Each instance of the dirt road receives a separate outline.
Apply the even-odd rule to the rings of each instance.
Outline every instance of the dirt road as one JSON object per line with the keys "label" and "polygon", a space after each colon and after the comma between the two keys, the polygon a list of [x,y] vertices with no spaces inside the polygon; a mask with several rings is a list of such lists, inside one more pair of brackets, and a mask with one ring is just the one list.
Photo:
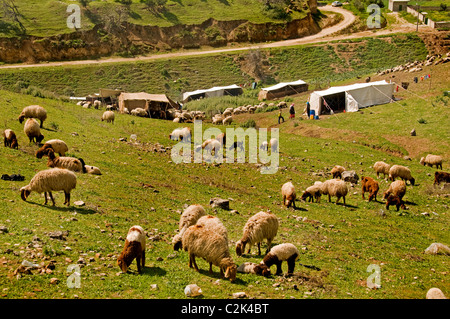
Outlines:
{"label": "dirt road", "polygon": [[346,28],[355,21],[355,16],[349,11],[342,8],[329,6],[320,7],[320,11],[332,11],[343,15],[343,20],[337,24],[328,28],[323,29],[319,33],[309,36],[301,38],[247,46],[228,48],[223,48],[208,50],[197,50],[179,51],[172,53],[158,54],[147,56],[143,56],[131,58],[108,58],[96,60],[83,60],[73,61],[53,62],[33,64],[16,64],[0,65],[0,69],[26,68],[41,67],[80,65],[86,65],[112,63],[140,61],[146,61],[159,59],[212,54],[250,50],[297,45],[322,42],[332,40],[347,39],[402,32],[408,32],[415,31],[416,26],[408,23],[403,23],[394,24],[391,28],[375,31],[371,30],[362,32],[354,33],[349,35],[331,36],[336,32]]}

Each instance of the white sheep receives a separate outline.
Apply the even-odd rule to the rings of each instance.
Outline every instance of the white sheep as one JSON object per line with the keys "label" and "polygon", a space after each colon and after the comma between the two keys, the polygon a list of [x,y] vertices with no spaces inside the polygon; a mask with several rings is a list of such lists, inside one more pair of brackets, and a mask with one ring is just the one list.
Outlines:
{"label": "white sheep", "polygon": [[86,173],[94,175],[102,175],[102,174],[99,168],[94,166],[86,165],[84,165]]}
{"label": "white sheep", "polygon": [[265,277],[269,277],[271,275],[270,268],[268,267],[264,264],[259,264],[251,262],[244,262],[237,268],[237,272],[240,273],[248,273],[265,276]]}
{"label": "white sheep", "polygon": [[108,111],[110,110],[106,111],[102,114],[101,121],[106,121],[108,123],[114,123],[115,115],[113,111]]}
{"label": "white sheep", "polygon": [[281,189],[281,193],[283,200],[283,205],[286,205],[288,209],[292,203],[294,208],[296,208],[295,202],[296,198],[296,194],[294,184],[293,186],[292,182],[288,182],[284,184],[283,184]]}
{"label": "white sheep", "polygon": [[399,180],[392,182],[389,187],[384,193],[383,199],[387,199],[389,195],[393,195],[398,197],[401,199],[403,198],[406,192],[406,183],[402,180]]}
{"label": "white sheep", "polygon": [[200,218],[206,214],[205,210],[202,205],[198,204],[194,204],[189,206],[185,209],[180,217],[179,224],[179,233],[174,236],[172,240],[172,243],[174,247],[174,250],[179,250],[182,246],[182,236],[188,227],[195,225],[199,218]]}
{"label": "white sheep", "polygon": [[223,125],[227,125],[231,124],[233,120],[232,116],[227,116],[229,117],[225,117],[222,122]]}
{"label": "white sheep", "polygon": [[322,182],[318,181],[316,181],[314,185],[310,186],[307,188],[306,189],[302,195],[301,199],[305,201],[309,198],[309,202],[314,202],[314,198],[318,204],[319,203],[321,198],[322,193],[321,188]]}
{"label": "white sheep", "polygon": [[321,191],[323,195],[328,195],[329,201],[330,203],[331,201],[331,196],[335,196],[337,197],[336,201],[336,205],[342,196],[343,201],[344,205],[346,205],[345,196],[347,195],[348,191],[347,185],[344,181],[337,179],[330,179],[322,183],[321,187]]}
{"label": "white sheep", "polygon": [[196,225],[198,225],[202,226],[206,229],[207,229],[211,230],[227,239],[228,241],[228,232],[226,228],[222,222],[219,218],[211,215],[206,215],[201,217],[197,220]]}
{"label": "white sheep", "polygon": [[145,257],[146,239],[146,235],[144,229],[140,226],[135,225],[130,228],[127,234],[124,247],[120,255],[117,260],[117,262],[122,272],[126,273],[130,265],[134,259],[136,259],[137,267],[139,273],[141,273],[143,268],[145,267]]}
{"label": "white sheep", "polygon": [[28,118],[26,122],[25,121],[24,130],[25,134],[27,135],[30,141],[30,143],[34,141],[39,144],[44,138],[40,131],[40,127],[38,122],[33,118]]}
{"label": "white sheep", "polygon": [[55,203],[52,193],[54,191],[64,191],[65,196],[65,200],[64,204],[70,205],[70,194],[71,190],[75,188],[77,180],[76,176],[73,172],[66,169],[54,168],[38,172],[31,180],[28,185],[25,186],[20,189],[21,195],[22,200],[26,201],[27,198],[33,190],[34,192],[40,193],[44,192],[45,200],[44,206],[47,204],[47,194],[48,192],[54,207]]}
{"label": "white sheep", "polygon": [[261,255],[260,245],[263,240],[267,238],[267,248],[266,253],[270,250],[272,242],[276,235],[278,231],[279,223],[278,218],[273,214],[269,212],[262,212],[257,213],[248,219],[243,229],[243,234],[240,240],[236,244],[236,253],[239,257],[244,253],[246,245],[249,244],[247,253],[249,254],[251,250],[252,245],[257,244],[258,250],[258,255]]}
{"label": "white sheep", "polygon": [[41,106],[37,105],[32,105],[25,107],[20,114],[18,119],[21,124],[23,122],[25,118],[36,118],[40,120],[40,128],[44,127],[43,126],[43,122],[47,119],[47,113],[45,109]]}
{"label": "white sheep", "polygon": [[38,149],[36,153],[36,157],[41,159],[44,154],[45,156],[46,151],[48,148],[52,148],[54,152],[59,154],[61,156],[65,156],[65,154],[68,150],[68,148],[67,144],[63,141],[59,139],[53,139],[46,141],[42,147]]}
{"label": "white sheep", "polygon": [[330,172],[332,175],[333,179],[340,178],[342,178],[342,174],[345,170],[346,169],[342,166],[337,165],[335,166],[334,166]]}
{"label": "white sheep", "polygon": [[377,175],[378,178],[380,173],[382,173],[384,178],[389,175],[390,165],[382,161],[378,161],[374,163],[373,168],[375,171]]}
{"label": "white sheep", "polygon": [[265,141],[262,142],[260,146],[260,149],[268,151],[269,146],[271,147],[271,151],[273,152],[277,152],[278,148],[278,139],[274,138],[271,138],[269,142]]}
{"label": "white sheep", "polygon": [[392,182],[393,181],[398,177],[405,181],[409,181],[413,186],[415,183],[415,179],[411,176],[411,172],[410,169],[404,166],[400,165],[394,165],[390,168],[389,173],[389,178]]}
{"label": "white sheep", "polygon": [[95,100],[93,103],[94,108],[97,109],[100,107],[101,107],[102,103],[100,100]]}
{"label": "white sheep", "polygon": [[442,164],[443,160],[442,156],[429,154],[425,157],[422,157],[420,160],[420,164],[430,166],[428,167],[433,167],[435,164],[437,169],[441,169],[442,171]]}
{"label": "white sheep", "polygon": [[263,259],[260,263],[266,265],[269,269],[274,263],[277,268],[276,275],[283,275],[282,268],[282,262],[286,261],[288,265],[288,270],[287,274],[289,275],[293,274],[295,266],[295,262],[299,256],[299,252],[295,245],[288,243],[284,243],[273,247],[269,252]]}
{"label": "white sheep", "polygon": [[231,282],[234,282],[236,278],[237,267],[232,258],[228,246],[228,240],[223,236],[200,225],[192,225],[184,233],[182,237],[182,245],[185,251],[188,251],[189,255],[189,267],[199,271],[198,267],[195,260],[196,257],[204,258],[210,265],[209,273],[212,273],[212,265],[218,266],[220,269],[221,278],[229,278]]}
{"label": "white sheep", "polygon": [[142,108],[136,108],[132,110],[131,110],[130,114],[134,116],[143,117],[148,117],[148,114],[146,110]]}

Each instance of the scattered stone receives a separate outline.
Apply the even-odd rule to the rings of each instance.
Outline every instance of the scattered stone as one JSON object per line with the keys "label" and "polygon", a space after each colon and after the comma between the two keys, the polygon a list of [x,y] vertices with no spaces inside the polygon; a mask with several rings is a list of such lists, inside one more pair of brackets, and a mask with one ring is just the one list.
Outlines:
{"label": "scattered stone", "polygon": [[235,292],[237,293],[233,293],[232,295],[234,299],[239,299],[246,298],[247,296],[245,292]]}
{"label": "scattered stone", "polygon": [[416,136],[416,132],[415,128],[413,128],[410,133],[411,136]]}
{"label": "scattered stone", "polygon": [[0,233],[8,233],[8,230],[6,226],[0,226]]}
{"label": "scattered stone", "polygon": [[159,288],[157,284],[151,284],[150,287],[152,290],[158,290]]}
{"label": "scattered stone", "polygon": [[432,288],[430,289],[429,289],[426,295],[426,299],[447,299],[443,293],[439,288]]}
{"label": "scattered stone", "polygon": [[218,198],[211,198],[210,200],[210,204],[213,208],[217,207],[221,208],[225,210],[229,210],[229,200]]}
{"label": "scattered stone", "polygon": [[48,236],[53,239],[66,240],[66,235],[67,237],[69,233],[66,229],[66,231],[59,231],[51,232],[47,233]]}
{"label": "scattered stone", "polygon": [[59,279],[54,277],[50,279],[50,284],[53,284],[54,285],[59,283]]}
{"label": "scattered stone", "polygon": [[195,284],[189,284],[191,285],[187,285],[184,290],[185,296],[190,297],[194,297],[202,295],[202,289],[198,286]]}
{"label": "scattered stone", "polygon": [[81,201],[75,201],[74,204],[75,206],[79,206],[80,207],[85,206],[85,203],[84,202],[80,200]]}
{"label": "scattered stone", "polygon": [[441,243],[432,243],[425,251],[426,254],[439,255],[437,254],[446,255],[450,255],[450,247],[447,246]]}

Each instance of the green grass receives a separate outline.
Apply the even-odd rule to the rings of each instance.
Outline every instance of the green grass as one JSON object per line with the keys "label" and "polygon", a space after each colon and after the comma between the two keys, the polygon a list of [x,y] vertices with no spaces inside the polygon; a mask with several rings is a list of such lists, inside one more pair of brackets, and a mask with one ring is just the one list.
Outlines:
{"label": "green grass", "polygon": [[[280,169],[271,176],[260,174],[255,164],[173,164],[169,152],[154,152],[153,145],[173,146],[175,142],[168,140],[168,133],[180,125],[172,122],[116,114],[115,124],[100,122],[102,110],[86,109],[55,99],[44,99],[2,90],[0,94],[0,102],[3,108],[3,128],[12,128],[18,134],[19,150],[0,147],[0,171],[4,174],[20,173],[27,178],[22,182],[1,181],[0,204],[0,225],[8,227],[8,233],[0,234],[0,298],[20,298],[185,298],[183,291],[187,284],[195,283],[202,288],[205,298],[231,298],[232,292],[245,291],[249,297],[287,299],[292,298],[424,298],[428,288],[439,287],[447,296],[450,288],[447,278],[449,265],[448,256],[428,256],[422,252],[433,242],[450,243],[448,206],[450,201],[444,191],[432,188],[434,169],[419,165],[418,157],[426,152],[442,154],[447,160],[450,154],[448,130],[444,130],[450,114],[442,93],[447,88],[448,69],[441,65],[433,69],[434,85],[430,91],[423,82],[414,90],[421,98],[404,92],[401,104],[378,106],[353,114],[341,114],[316,121],[288,121],[280,126]],[[209,213],[218,216],[228,229],[232,255],[237,264],[247,261],[259,262],[263,256],[236,257],[233,246],[242,234],[242,227],[251,215],[262,210],[270,210],[282,220],[274,243],[292,242],[301,250],[300,263],[320,267],[320,272],[296,265],[295,276],[291,278],[269,278],[239,274],[236,283],[220,280],[216,266],[213,275],[208,274],[208,265],[199,259],[200,274],[188,268],[187,252],[173,252],[171,240],[177,229],[180,213],[187,204],[201,203]],[[315,181],[326,179],[311,173],[326,172],[338,163],[363,175],[375,177],[371,166],[377,160],[410,166],[417,183],[416,187],[408,186],[405,198],[409,210],[397,212],[391,208],[384,218],[378,214],[384,207],[383,203],[362,201],[359,184],[349,190],[346,207],[331,203],[323,196],[321,203],[306,203],[298,201],[299,210],[287,209],[281,206],[280,186],[291,179],[299,194]],[[101,176],[78,174],[77,187],[72,193],[72,206],[64,207],[61,193],[55,193],[56,207],[43,206],[43,197],[33,192],[25,203],[21,200],[19,191],[37,171],[46,169],[46,160],[33,157],[37,146],[28,144],[17,117],[22,107],[31,104],[40,104],[48,110],[48,118],[43,128],[44,139],[61,138],[69,145],[68,155],[83,158],[87,164],[97,166],[103,171]],[[147,245],[147,265],[142,275],[137,275],[135,262],[129,274],[120,274],[116,259],[122,248],[128,228],[138,223],[150,233]],[[377,135],[391,147],[408,148],[417,142],[427,146],[410,161],[390,153],[364,145],[377,142]],[[23,275],[19,278],[13,274],[23,260],[39,263],[54,260],[56,267],[51,274]],[[276,124],[275,112],[239,115],[233,125],[238,126],[252,118],[260,128]],[[67,288],[67,265],[77,263],[80,257],[87,262],[81,269],[81,288]],[[365,283],[369,275],[366,270],[372,263],[381,267],[381,289],[368,289]],[[213,197],[231,198],[230,206],[239,213],[210,208],[209,200]],[[47,232],[66,229],[69,233],[65,241],[49,239]],[[122,137],[129,138],[132,133],[137,135],[137,143],[118,141]],[[319,137],[306,133],[318,126],[323,133]],[[407,135],[413,123],[419,134],[414,138]],[[388,182],[380,179],[380,195],[388,186]],[[87,203],[82,207],[73,206],[78,199]],[[415,121],[421,117],[427,120],[427,124],[419,124]],[[50,284],[50,278],[59,278],[59,284]],[[422,98],[435,103],[433,110]],[[409,138],[406,146],[396,141]],[[41,240],[35,248],[34,236]],[[151,284],[158,284],[157,291],[150,288]],[[213,126],[204,122],[203,130]],[[142,183],[153,186],[142,188]],[[351,141],[357,135],[356,144]]]}

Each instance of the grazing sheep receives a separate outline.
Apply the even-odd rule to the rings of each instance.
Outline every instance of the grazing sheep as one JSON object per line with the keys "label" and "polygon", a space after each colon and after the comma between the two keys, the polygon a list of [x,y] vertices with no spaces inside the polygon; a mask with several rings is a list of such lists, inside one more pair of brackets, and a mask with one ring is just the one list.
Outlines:
{"label": "grazing sheep", "polygon": [[265,265],[269,268],[274,264],[278,267],[275,275],[281,275],[283,274],[281,265],[283,261],[287,261],[288,266],[288,270],[287,274],[289,275],[293,274],[295,266],[295,261],[299,256],[299,252],[295,245],[289,243],[285,243],[273,247],[267,255],[263,259],[261,263]]}
{"label": "grazing sheep", "polygon": [[382,173],[384,178],[389,175],[390,165],[382,161],[378,161],[374,163],[373,167],[377,175],[377,178],[379,178],[379,174]]}
{"label": "grazing sheep", "polygon": [[221,278],[229,278],[231,282],[234,282],[236,278],[237,268],[236,264],[234,263],[228,248],[228,240],[223,236],[215,232],[200,225],[192,225],[184,233],[182,237],[182,245],[185,251],[188,251],[189,255],[189,267],[199,271],[199,270],[194,257],[204,258],[210,265],[209,273],[212,273],[212,265],[218,266],[220,269]]}
{"label": "grazing sheep", "polygon": [[4,145],[5,147],[9,147],[14,149],[18,149],[18,144],[16,134],[10,129],[6,129],[3,133],[4,141]]}
{"label": "grazing sheep", "polygon": [[274,138],[271,138],[269,142],[271,149],[272,152],[276,152],[278,148],[278,139]]}
{"label": "grazing sheep", "polygon": [[75,188],[77,180],[76,176],[73,172],[66,169],[54,168],[38,172],[31,180],[28,185],[25,186],[20,189],[21,195],[22,200],[26,201],[27,198],[33,190],[34,191],[40,193],[44,192],[45,200],[44,206],[47,204],[47,194],[48,192],[51,200],[52,200],[53,206],[55,206],[55,202],[51,192],[56,191],[64,191],[65,196],[65,200],[64,204],[70,205],[70,194],[71,190]]}
{"label": "grazing sheep", "polygon": [[169,138],[172,140],[178,141],[179,140],[189,142],[191,142],[191,130],[189,127],[185,127],[183,128],[179,128],[175,129],[169,134]]}
{"label": "grazing sheep", "polygon": [[437,169],[441,169],[442,171],[442,164],[443,160],[442,156],[429,154],[425,157],[422,157],[420,160],[420,164],[430,166],[428,167],[433,167],[435,164]]}
{"label": "grazing sheep", "polygon": [[218,140],[214,139],[208,139],[202,143],[202,145],[197,146],[196,151],[200,151],[200,149],[205,149],[208,153],[212,155],[212,151],[214,150],[214,156],[218,155],[218,153],[220,150],[222,146],[222,145]]}
{"label": "grazing sheep", "polygon": [[436,171],[435,174],[434,185],[438,185],[442,182],[446,183],[450,183],[450,173],[441,171],[440,172]]}
{"label": "grazing sheep", "polygon": [[28,136],[30,143],[34,141],[39,144],[44,138],[40,131],[40,127],[37,121],[33,118],[29,118],[25,123],[24,127],[24,131],[27,136]]}
{"label": "grazing sheep", "polygon": [[269,212],[264,212],[260,211],[262,212],[257,213],[248,219],[243,229],[243,234],[240,240],[236,244],[236,253],[239,257],[244,253],[246,245],[249,245],[247,253],[249,254],[251,250],[252,244],[257,244],[258,250],[258,255],[261,255],[260,245],[263,240],[267,238],[267,249],[266,253],[270,250],[272,242],[276,235],[278,230],[279,224],[278,218],[273,214]]}
{"label": "grazing sheep", "polygon": [[406,184],[404,181],[400,180],[399,180],[391,183],[389,187],[384,193],[383,199],[387,199],[391,194],[400,198],[401,199],[403,198],[406,192]]}
{"label": "grazing sheep", "polygon": [[38,105],[32,105],[24,108],[20,114],[18,119],[21,124],[23,122],[25,118],[36,118],[40,120],[40,128],[44,127],[43,126],[43,122],[47,119],[47,114],[46,110],[42,107]]}
{"label": "grazing sheep", "polygon": [[59,139],[53,139],[45,142],[43,146],[37,150],[36,155],[37,158],[42,158],[42,156],[46,155],[47,149],[51,148],[54,152],[59,154],[61,156],[65,156],[65,154],[68,150],[67,144],[63,141]]}
{"label": "grazing sheep", "polygon": [[269,143],[267,141],[263,141],[260,146],[260,149],[268,151],[268,147]]}
{"label": "grazing sheep", "polygon": [[213,116],[212,121],[213,124],[222,124],[223,119],[224,121],[224,116],[223,118],[222,114],[217,114]]}
{"label": "grazing sheep", "polygon": [[386,198],[386,209],[389,210],[389,206],[391,206],[395,205],[397,210],[398,212],[399,210],[399,208],[406,209],[406,206],[404,205],[404,201],[398,196],[391,194]]}
{"label": "grazing sheep", "polygon": [[221,220],[217,217],[210,215],[206,215],[201,217],[197,220],[196,225],[198,225],[202,226],[206,229],[207,229],[211,230],[227,239],[228,241],[228,233],[226,228],[223,224]]}
{"label": "grazing sheep", "polygon": [[143,117],[148,117],[148,114],[146,110],[142,108],[136,108],[132,110],[131,110],[130,114],[134,116]]}
{"label": "grazing sheep", "polygon": [[376,199],[374,200],[377,201],[376,197],[379,190],[379,185],[377,181],[370,177],[366,177],[362,176],[361,178],[362,184],[362,197],[365,201],[365,195],[364,197],[365,192],[369,192],[369,203],[372,199]]}
{"label": "grazing sheep", "polygon": [[321,187],[321,191],[323,195],[328,195],[329,201],[330,203],[331,201],[331,196],[335,196],[337,197],[336,201],[336,205],[342,196],[344,205],[346,205],[345,198],[348,192],[347,184],[343,181],[338,179],[332,179],[326,181],[322,183]]}
{"label": "grazing sheep", "polygon": [[225,117],[222,122],[223,125],[227,125],[231,124],[233,120],[232,116],[227,116],[229,117]]}
{"label": "grazing sheep", "polygon": [[47,154],[48,158],[47,166],[50,167],[66,168],[67,169],[76,172],[81,172],[86,173],[86,170],[84,161],[80,158],[79,159],[72,157],[56,157],[54,153],[53,149],[47,149],[45,154],[46,156]]}
{"label": "grazing sheep", "polygon": [[172,243],[176,251],[182,248],[182,236],[186,229],[191,226],[196,224],[199,218],[206,214],[205,210],[202,205],[196,204],[191,205],[184,210],[180,218],[179,223],[179,233],[174,236],[172,240]]}
{"label": "grazing sheep", "polygon": [[84,165],[84,166],[86,173],[94,175],[102,175],[102,174],[99,168],[94,166]]}
{"label": "grazing sheep", "polygon": [[288,209],[292,203],[294,208],[296,208],[295,202],[296,198],[296,194],[294,184],[293,186],[292,182],[288,182],[284,184],[283,183],[281,190],[281,192],[283,200],[283,205],[286,205]]}
{"label": "grazing sheep", "polygon": [[113,111],[108,111],[110,110],[106,111],[102,114],[101,121],[106,121],[108,123],[114,123],[115,115]]}
{"label": "grazing sheep", "polygon": [[334,166],[330,172],[332,175],[333,179],[340,178],[342,178],[342,174],[345,170],[345,168],[341,166],[337,165],[335,166]]}
{"label": "grazing sheep", "polygon": [[223,147],[226,143],[226,133],[220,133],[222,134],[218,134],[216,137],[216,141],[217,139],[221,144]]}
{"label": "grazing sheep", "polygon": [[321,188],[322,182],[318,181],[316,181],[314,185],[308,187],[304,192],[301,197],[301,199],[305,202],[308,198],[309,202],[314,202],[314,198],[318,204],[319,203],[321,198],[322,193]]}
{"label": "grazing sheep", "polygon": [[409,181],[413,186],[415,183],[415,179],[411,176],[411,172],[410,169],[404,166],[400,165],[394,165],[390,168],[389,173],[389,178],[392,182],[393,181],[398,177],[405,181]]}
{"label": "grazing sheep", "polygon": [[102,104],[100,100],[95,100],[93,103],[94,108],[97,109],[100,107],[101,107]]}
{"label": "grazing sheep", "polygon": [[270,277],[271,275],[270,268],[266,266],[268,265],[262,264],[258,264],[251,262],[244,262],[244,263],[240,265],[237,269],[238,274],[239,273],[248,273],[265,276],[266,277]]}
{"label": "grazing sheep", "polygon": [[146,240],[146,236],[145,232],[141,226],[132,226],[129,230],[125,241],[125,245],[120,255],[117,260],[118,265],[124,274],[127,272],[128,268],[134,259],[136,259],[137,267],[139,273],[141,273],[144,266],[145,268],[145,256]]}

